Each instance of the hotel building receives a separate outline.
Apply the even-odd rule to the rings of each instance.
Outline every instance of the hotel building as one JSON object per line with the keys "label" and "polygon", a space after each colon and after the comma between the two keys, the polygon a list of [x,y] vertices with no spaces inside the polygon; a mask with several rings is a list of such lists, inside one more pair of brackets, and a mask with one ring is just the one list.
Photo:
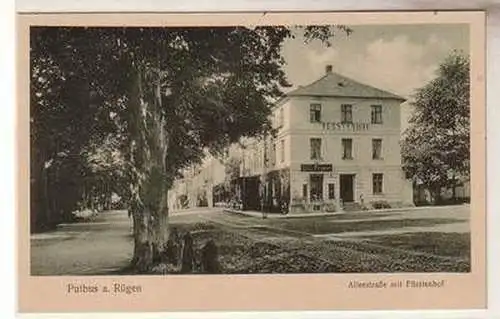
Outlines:
{"label": "hotel building", "polygon": [[[413,206],[412,182],[406,179],[401,167],[400,141],[401,131],[400,108],[405,99],[399,96],[353,80],[332,71],[332,66],[327,66],[324,75],[313,83],[290,92],[276,104],[272,114],[273,127],[277,130],[274,136],[254,141],[253,145],[243,150],[242,174],[244,193],[243,202],[250,202],[257,196],[267,198],[265,206],[272,211],[279,207],[289,213],[305,211],[336,211],[350,207],[367,208],[386,203],[391,206]],[[242,206],[255,209],[255,204]],[[255,188],[258,183],[260,190],[257,194]]]}

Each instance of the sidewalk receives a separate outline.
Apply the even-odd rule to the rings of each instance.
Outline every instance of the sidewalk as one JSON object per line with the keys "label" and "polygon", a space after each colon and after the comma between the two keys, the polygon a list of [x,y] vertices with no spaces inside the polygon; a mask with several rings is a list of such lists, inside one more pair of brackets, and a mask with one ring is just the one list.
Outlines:
{"label": "sidewalk", "polygon": [[178,209],[174,210],[169,209],[169,216],[175,216],[180,215],[178,216],[185,215],[190,215],[204,213],[208,213],[220,211],[220,208],[216,207],[193,207],[191,208]]}
{"label": "sidewalk", "polygon": [[[270,219],[289,218],[300,218],[311,217],[328,216],[332,216],[336,215],[345,214],[345,212],[334,212],[332,213],[317,213],[295,214],[286,214],[268,213],[266,217]],[[253,217],[261,218],[263,217],[263,213],[262,212],[254,211],[244,211],[226,208],[223,209],[224,213],[225,212]]]}
{"label": "sidewalk", "polygon": [[[268,213],[266,217],[270,219],[285,219],[300,218],[330,216],[342,215],[347,214],[354,215],[360,213],[369,213],[376,214],[380,213],[397,212],[414,212],[416,211],[434,209],[432,210],[450,209],[450,207],[465,206],[469,206],[469,204],[462,205],[438,206],[426,206],[410,207],[400,208],[382,209],[370,210],[348,211],[343,211],[328,213],[313,213],[291,214],[285,214]],[[256,211],[244,211],[227,208],[224,208],[223,211],[225,212],[253,217],[262,218],[263,216],[262,212]]]}

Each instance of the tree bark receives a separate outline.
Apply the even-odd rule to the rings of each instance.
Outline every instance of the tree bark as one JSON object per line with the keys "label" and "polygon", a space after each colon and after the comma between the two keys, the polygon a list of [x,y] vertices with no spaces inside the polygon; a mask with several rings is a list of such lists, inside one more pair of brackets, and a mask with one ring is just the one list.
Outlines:
{"label": "tree bark", "polygon": [[135,241],[134,256],[132,262],[133,266],[140,272],[147,272],[155,262],[160,261],[168,240],[168,205],[167,192],[173,180],[173,174],[169,173],[165,161],[168,142],[168,137],[166,131],[166,120],[161,108],[161,98],[158,87],[142,88],[142,78],[147,75],[137,70],[131,96],[130,112],[132,181],[131,186],[131,205],[134,224],[134,235]]}
{"label": "tree bark", "polygon": [[134,236],[134,253],[133,257],[132,262],[133,267],[140,272],[147,272],[151,264],[152,256],[152,249],[150,239],[149,231],[149,227],[151,216],[148,210],[142,208],[136,207],[132,209],[133,222]]}

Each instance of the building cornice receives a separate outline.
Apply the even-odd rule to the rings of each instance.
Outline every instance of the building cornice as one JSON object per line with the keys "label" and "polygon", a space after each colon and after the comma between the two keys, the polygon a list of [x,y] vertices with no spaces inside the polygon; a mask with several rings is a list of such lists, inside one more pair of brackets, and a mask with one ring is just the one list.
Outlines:
{"label": "building cornice", "polygon": [[346,99],[369,100],[376,100],[395,101],[399,101],[401,105],[402,104],[408,100],[406,99],[401,97],[401,98],[390,97],[364,96],[338,95],[330,94],[332,95],[322,94],[292,94],[287,96],[288,100],[295,98],[307,98],[311,99],[318,98],[323,98],[342,99]]}
{"label": "building cornice", "polygon": [[358,135],[363,136],[380,136],[395,135],[400,136],[401,132],[400,128],[396,129],[384,129],[380,130],[358,131],[327,131],[320,129],[296,129],[298,128],[291,129],[289,128],[280,130],[276,136],[276,138],[280,138],[291,135],[304,135],[325,136],[323,137],[332,136],[354,136]]}

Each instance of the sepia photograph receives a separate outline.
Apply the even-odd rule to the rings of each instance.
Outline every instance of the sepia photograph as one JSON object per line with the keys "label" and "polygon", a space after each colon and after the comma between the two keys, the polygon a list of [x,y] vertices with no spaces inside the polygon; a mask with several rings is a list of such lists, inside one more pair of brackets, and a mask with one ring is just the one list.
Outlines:
{"label": "sepia photograph", "polygon": [[30,27],[30,184],[31,275],[330,273],[431,272],[470,272],[470,133],[469,32],[467,24],[449,24],[360,26],[326,25],[173,28],[147,27],[102,28],[96,27]]}
{"label": "sepia photograph", "polygon": [[273,13],[200,15],[176,14],[108,14],[26,15],[19,18],[19,194],[19,271],[21,308],[28,311],[274,310],[354,310],[480,307],[485,304],[485,137],[484,14],[475,12],[345,13]]}

